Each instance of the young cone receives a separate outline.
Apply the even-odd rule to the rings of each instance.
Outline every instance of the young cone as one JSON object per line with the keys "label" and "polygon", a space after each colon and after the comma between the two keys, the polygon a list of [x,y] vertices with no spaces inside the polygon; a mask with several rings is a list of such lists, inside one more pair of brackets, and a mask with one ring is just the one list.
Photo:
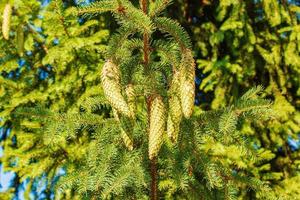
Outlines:
{"label": "young cone", "polygon": [[165,107],[161,96],[157,95],[153,100],[150,109],[150,119],[149,138],[149,156],[150,160],[157,156],[161,146],[163,139],[163,135],[165,128]]}
{"label": "young cone", "polygon": [[10,4],[8,2],[5,6],[3,13],[2,31],[2,32],[4,39],[8,40],[9,39],[10,25],[10,21],[12,10],[12,8]]}
{"label": "young cone", "polygon": [[128,105],[121,93],[120,79],[120,75],[117,67],[113,62],[109,60],[104,64],[101,75],[102,84],[104,92],[105,95],[108,100],[112,106],[114,108],[119,112],[124,115],[130,117],[132,116],[132,113],[131,113]]}
{"label": "young cone", "polygon": [[195,75],[195,63],[192,55],[192,51],[188,49],[185,49],[183,53],[180,69],[180,81],[181,87],[180,85],[181,95],[181,102],[182,110],[184,117],[188,119],[192,114],[194,106],[195,90],[195,81],[194,83]]}
{"label": "young cone", "polygon": [[180,127],[180,123],[182,119],[182,111],[181,104],[179,96],[178,91],[177,91],[180,85],[179,74],[179,72],[175,72],[173,77],[172,84],[170,88],[169,101],[169,110],[167,124],[167,133],[168,137],[172,140],[173,143],[176,143],[177,141]]}
{"label": "young cone", "polygon": [[17,31],[17,43],[19,57],[20,56],[22,57],[24,53],[24,34],[23,25],[21,24],[19,24]]}

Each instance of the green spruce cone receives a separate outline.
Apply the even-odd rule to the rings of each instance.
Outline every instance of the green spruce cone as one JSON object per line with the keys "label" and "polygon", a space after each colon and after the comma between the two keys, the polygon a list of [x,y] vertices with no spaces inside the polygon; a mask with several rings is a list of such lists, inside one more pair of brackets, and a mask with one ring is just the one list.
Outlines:
{"label": "green spruce cone", "polygon": [[180,78],[181,102],[182,110],[184,117],[188,119],[192,115],[194,106],[195,90],[195,84],[194,80],[195,78],[195,63],[193,58],[192,51],[188,49],[185,49],[183,53],[180,69]]}
{"label": "green spruce cone", "polygon": [[10,4],[8,2],[5,6],[3,13],[2,30],[2,32],[4,39],[8,40],[9,39],[10,25],[11,16],[12,12],[12,8]]}
{"label": "green spruce cone", "polygon": [[132,120],[127,117],[121,117],[121,120],[118,113],[114,108],[113,111],[114,117],[119,123],[121,134],[121,136],[125,145],[128,150],[133,150],[133,141],[132,137],[133,127],[134,126]]}
{"label": "green spruce cone", "polygon": [[149,150],[148,148],[149,153],[149,157],[151,160],[158,155],[160,149],[163,141],[163,136],[165,129],[165,107],[161,96],[157,95],[158,96],[155,96],[151,104],[150,109],[150,117],[149,138]]}
{"label": "green spruce cone", "polygon": [[179,72],[175,72],[173,76],[173,78],[170,89],[169,94],[169,107],[167,125],[167,134],[173,143],[176,143],[178,139],[178,136],[180,128],[180,123],[182,119],[182,111],[180,99],[178,89],[180,85],[180,81]]}
{"label": "green spruce cone", "polygon": [[17,47],[19,56],[21,56],[22,57],[24,53],[24,35],[23,24],[19,24],[18,26],[17,33]]}
{"label": "green spruce cone", "polygon": [[123,115],[130,117],[132,116],[132,114],[127,103],[122,95],[121,90],[120,80],[120,76],[118,68],[113,62],[109,60],[104,64],[101,75],[102,84],[104,92],[104,94],[113,108],[114,108]]}

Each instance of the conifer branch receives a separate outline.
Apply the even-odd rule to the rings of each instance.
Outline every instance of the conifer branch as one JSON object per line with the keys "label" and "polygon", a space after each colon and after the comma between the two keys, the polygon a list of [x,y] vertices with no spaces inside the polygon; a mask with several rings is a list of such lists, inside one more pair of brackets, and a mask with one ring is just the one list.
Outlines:
{"label": "conifer branch", "polygon": [[165,58],[165,60],[164,61],[172,65],[174,67],[173,71],[174,70],[179,67],[180,61],[180,56],[181,56],[179,51],[180,51],[179,47],[176,45],[175,45],[173,40],[169,41],[157,40],[158,41],[154,41],[152,45],[154,50],[158,51],[158,52],[162,53]]}
{"label": "conifer branch", "polygon": [[[41,33],[37,32],[31,24],[27,23],[23,26],[26,26],[31,33],[32,33],[35,40],[39,43],[46,54],[50,53],[49,52],[49,48],[46,46],[44,37]],[[18,10],[14,10],[15,15],[18,15],[16,16],[21,17],[21,15]],[[22,48],[24,48],[23,46]]]}
{"label": "conifer branch", "polygon": [[91,3],[89,6],[80,7],[78,10],[78,15],[88,16],[89,15],[94,15],[103,13],[108,12],[115,12],[119,9],[121,12],[121,8],[119,6],[118,2],[114,0],[101,0],[103,1],[99,1]]}
{"label": "conifer branch", "polygon": [[137,31],[134,29],[130,29],[123,27],[122,27],[116,31],[117,33],[112,36],[109,42],[108,48],[106,53],[108,58],[114,59],[113,60],[117,58],[116,52],[117,52],[120,46],[120,42],[121,43],[126,40],[129,36],[135,33]]}
{"label": "conifer branch", "polygon": [[47,47],[42,39],[42,37],[31,25],[27,24],[26,25],[27,27],[31,33],[33,33],[35,39],[41,44],[42,48],[47,55],[49,52],[49,51],[48,47]]}
{"label": "conifer branch", "polygon": [[164,10],[171,4],[173,0],[157,0],[153,2],[151,2],[150,7],[149,16],[152,18],[156,16],[159,16],[163,10]]}
{"label": "conifer branch", "polygon": [[134,7],[130,1],[126,0],[121,1],[113,0],[104,0],[102,1],[96,2],[91,4],[91,5],[79,8],[78,13],[79,15],[83,15],[85,17],[92,15],[100,14],[106,12],[111,12],[117,20],[118,23],[129,28],[133,28],[138,29],[141,33],[145,32],[150,33],[153,29],[152,25],[151,20],[147,15],[140,10]]}
{"label": "conifer branch", "polygon": [[188,34],[179,23],[171,19],[164,17],[158,17],[154,19],[154,24],[164,33],[166,33],[172,36],[175,40],[181,47],[182,48],[190,49],[192,45]]}

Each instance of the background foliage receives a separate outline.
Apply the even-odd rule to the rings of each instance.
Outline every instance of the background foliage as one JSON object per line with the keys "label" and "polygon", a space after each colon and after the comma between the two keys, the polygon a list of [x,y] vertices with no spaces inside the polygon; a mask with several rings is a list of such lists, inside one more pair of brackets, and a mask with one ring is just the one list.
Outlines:
{"label": "background foliage", "polygon": [[[52,1],[48,4],[34,0],[15,0],[11,24],[10,39],[6,40],[0,35],[0,70],[1,122],[3,133],[1,137],[4,151],[1,161],[5,169],[14,171],[16,175],[11,190],[1,194],[1,198],[8,199],[18,193],[21,183],[27,182],[27,195],[38,186],[38,181],[46,177],[47,187],[42,193],[47,198],[53,198],[53,192],[57,199],[76,199],[81,192],[95,197],[101,191],[94,188],[85,188],[89,185],[94,186],[97,178],[84,179],[88,173],[100,175],[92,166],[104,162],[97,160],[88,160],[90,152],[103,152],[96,146],[103,145],[107,156],[114,160],[125,160],[121,162],[136,163],[141,152],[127,158],[125,153],[112,145],[105,143],[106,139],[97,134],[107,131],[117,133],[106,126],[94,128],[94,124],[110,116],[110,110],[102,96],[98,71],[103,66],[103,57],[110,32],[114,32],[117,26],[109,15],[95,16],[88,20],[78,17],[74,7],[79,2],[67,1]],[[238,127],[239,133],[248,138],[251,150],[260,156],[253,160],[249,154],[236,154],[241,151],[223,141],[217,144],[210,137],[200,139],[207,142],[201,147],[203,152],[213,152],[209,160],[216,160],[231,169],[235,166],[246,175],[269,184],[275,195],[287,199],[300,199],[299,189],[299,146],[300,118],[299,107],[300,47],[299,2],[281,0],[243,1],[229,0],[215,1],[205,0],[201,1],[191,0],[185,1],[177,0],[169,7],[165,15],[177,19],[188,31],[192,39],[194,54],[197,61],[197,92],[195,104],[199,106],[196,111],[218,109],[237,103],[237,99],[252,86],[260,84],[266,88],[265,97],[273,99],[276,116],[267,123],[260,121],[253,123],[248,120],[239,120]],[[17,117],[14,111],[22,107],[37,105],[42,106],[37,114],[40,121],[44,114],[50,114],[58,123],[63,121],[64,127],[54,125],[46,129],[39,129],[44,124],[31,118]],[[159,186],[168,199],[176,195],[176,191],[185,190],[185,176],[162,179]],[[219,192],[213,192],[223,187],[224,183],[216,174],[213,178],[203,181],[203,185],[209,185],[211,190],[200,190],[213,199],[223,198]],[[259,199],[263,198],[255,188],[249,188],[248,183],[239,185],[233,193],[238,194],[240,199]],[[139,165],[132,171],[125,168],[131,166],[117,164],[113,169],[138,174],[138,183],[131,180],[130,184],[137,184],[137,189],[142,188],[147,176],[143,177]],[[55,180],[64,167],[71,175],[62,180],[66,183],[62,194],[55,186]],[[213,161],[206,169],[209,175],[215,173]],[[24,50],[20,49],[20,37],[24,33]],[[69,179],[73,177],[83,177],[75,182]],[[6,2],[0,2],[1,14]],[[50,108],[53,113],[47,113],[43,107]],[[78,167],[82,167],[81,174],[76,174]],[[32,110],[20,109],[23,114]],[[115,136],[113,133],[108,140],[114,140]],[[81,117],[77,115],[78,111],[84,113]],[[175,181],[180,179],[182,186]],[[116,138],[116,145],[121,142]],[[172,159],[164,161],[172,163]],[[36,193],[36,198],[42,194]],[[92,116],[88,113],[97,113]]]}
{"label": "background foliage", "polygon": [[[9,136],[6,132],[1,136],[5,153],[1,159],[5,169],[15,171],[17,176],[14,180],[15,189],[18,189],[18,185],[25,180],[30,180],[29,186],[35,184],[36,178],[46,175],[48,179],[48,187],[45,192],[48,199],[51,192],[52,180],[66,161],[70,159],[74,163],[82,158],[86,148],[85,144],[88,140],[85,135],[81,140],[65,141],[53,146],[48,145],[53,138],[45,139],[52,134],[48,132],[39,130],[40,124],[25,118],[15,118],[12,112],[17,108],[39,104],[58,112],[68,113],[78,109],[80,103],[84,97],[98,92],[96,87],[99,82],[95,69],[103,62],[102,55],[109,33],[104,27],[102,19],[89,21],[83,24],[83,19],[79,19],[74,13],[76,3],[72,2],[53,1],[49,4],[42,5],[37,0],[24,1],[14,1],[14,9],[11,24],[10,40],[1,39],[1,113],[3,130],[11,129]],[[21,57],[17,45],[18,26],[20,26],[24,35],[24,53]],[[1,7],[5,6],[5,2],[1,1]]]}
{"label": "background foliage", "polygon": [[[274,188],[276,193],[285,195],[289,199],[300,199],[299,194],[296,190],[299,173],[299,99],[299,30],[299,1],[228,1],[203,1],[200,5],[192,1],[181,8],[182,16],[181,21],[190,29],[194,42],[198,60],[199,75],[199,105],[204,109],[221,107],[236,100],[246,88],[254,84],[262,84],[266,89],[268,97],[274,99],[274,108],[277,115],[276,119],[272,120],[267,124],[261,124],[255,125],[247,123],[243,123],[243,133],[253,139],[253,147],[261,151],[266,150],[270,153],[268,161],[257,163],[248,168],[249,172],[262,180],[267,180]],[[242,194],[243,198],[252,198],[251,190],[246,193]]]}

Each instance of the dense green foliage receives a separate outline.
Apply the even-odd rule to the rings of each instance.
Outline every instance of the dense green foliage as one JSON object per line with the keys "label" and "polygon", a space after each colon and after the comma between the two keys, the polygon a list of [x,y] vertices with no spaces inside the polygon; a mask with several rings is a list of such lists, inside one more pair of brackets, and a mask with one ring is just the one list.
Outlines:
{"label": "dense green foliage", "polygon": [[[257,124],[243,123],[243,134],[251,139],[253,145],[261,151],[269,151],[269,161],[260,162],[248,167],[248,173],[262,180],[269,182],[278,196],[282,195],[289,199],[299,199],[300,195],[297,189],[299,185],[299,148],[294,142],[299,140],[300,126],[299,100],[300,92],[300,62],[299,1],[277,1],[273,0],[253,1],[243,1],[225,0],[220,2],[214,1],[204,1],[200,4],[195,1],[189,1],[189,4],[182,4],[179,16],[185,16],[179,19],[190,30],[194,43],[194,48],[197,53],[199,73],[201,81],[199,85],[200,95],[200,107],[204,109],[216,109],[233,102],[250,86],[261,83],[266,89],[266,96],[274,100],[274,111],[278,116],[266,124]],[[243,190],[243,198],[253,198],[253,192]],[[172,14],[171,10],[176,8],[171,6],[169,14]]]}
{"label": "dense green foliage", "polygon": [[[196,102],[200,106],[195,108],[193,116],[176,124],[180,130],[175,146],[165,133],[162,140],[163,144],[158,155],[158,181],[159,197],[166,199],[260,199],[299,199],[299,151],[292,148],[288,141],[298,138],[300,123],[299,103],[300,89],[300,50],[299,5],[292,1],[265,0],[261,1],[244,1],[228,0],[216,1],[202,0],[177,1],[159,0],[151,1],[146,15],[137,1],[100,0],[88,7],[77,9],[71,1],[54,0],[44,8],[35,0],[15,0],[9,2],[13,6],[8,40],[0,35],[0,109],[1,125],[13,130],[2,143],[5,150],[1,161],[5,169],[16,172],[15,188],[23,181],[30,177],[30,183],[26,190],[28,196],[35,179],[45,175],[51,181],[62,166],[68,174],[61,178],[52,191],[52,184],[47,185],[47,198],[54,192],[57,199],[129,199],[149,199],[151,176],[148,155],[148,137],[149,115],[144,97],[156,92],[163,97],[167,110],[173,109],[167,98],[173,96],[168,87],[174,78],[174,69],[179,68],[185,55],[183,49],[192,47],[197,63]],[[130,101],[126,93],[126,85],[134,83],[136,94],[135,100],[136,106],[134,128],[131,120],[121,117],[118,121],[114,116],[111,104],[104,96],[100,78],[105,58],[113,60],[120,67],[122,92],[126,101]],[[145,70],[144,37],[146,32],[151,37],[149,63],[149,68]],[[130,127],[132,143],[125,142],[122,130]],[[184,29],[166,16],[173,16],[187,29],[192,43]],[[0,195],[0,199],[9,199],[15,190]],[[248,89],[260,83],[266,88],[264,93],[259,86],[245,93]],[[1,17],[7,2],[3,1],[0,5]],[[122,27],[116,31],[117,24],[112,21],[113,16]],[[115,33],[108,44],[109,34],[108,29]],[[271,103],[263,98],[273,99],[274,103],[271,110]],[[20,58],[26,62],[20,67]],[[98,15],[105,12],[113,14]]]}

